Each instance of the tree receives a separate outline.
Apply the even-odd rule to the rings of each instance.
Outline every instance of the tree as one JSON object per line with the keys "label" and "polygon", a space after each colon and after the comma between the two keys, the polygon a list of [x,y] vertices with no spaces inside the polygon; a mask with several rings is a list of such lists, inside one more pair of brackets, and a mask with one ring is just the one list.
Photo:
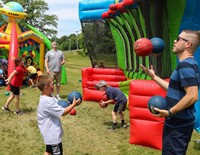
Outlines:
{"label": "tree", "polygon": [[[35,27],[50,39],[54,38],[57,34],[57,30],[53,28],[57,28],[57,24],[58,18],[56,15],[52,15],[46,14],[44,13],[49,9],[48,7],[48,3],[47,3],[43,0],[15,0],[15,2],[17,2],[22,5],[23,9],[24,7],[24,12],[27,13],[27,17],[19,24],[25,27],[25,23],[27,23]],[[11,1],[9,0],[3,0],[1,1],[5,4]]]}
{"label": "tree", "polygon": [[63,51],[65,51],[69,49],[69,45],[68,36],[62,36],[61,38],[56,40],[57,44],[59,45],[59,49]]}
{"label": "tree", "polygon": [[82,49],[86,49],[86,43],[85,42],[83,33],[82,32],[80,33],[78,39],[79,37],[79,48]]}

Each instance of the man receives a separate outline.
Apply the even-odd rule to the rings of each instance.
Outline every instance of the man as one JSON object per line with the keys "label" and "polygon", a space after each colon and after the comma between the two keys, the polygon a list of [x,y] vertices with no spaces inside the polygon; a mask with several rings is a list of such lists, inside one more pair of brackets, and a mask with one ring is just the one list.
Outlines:
{"label": "man", "polygon": [[156,75],[152,65],[150,69],[148,69],[142,65],[140,65],[143,70],[157,83],[163,88],[167,91],[166,99],[167,103],[167,110],[161,110],[157,108],[153,108],[160,113],[154,116],[161,117],[166,117],[163,130],[163,134],[162,143],[163,141],[162,155],[173,155],[177,154],[181,155],[185,155],[187,150],[188,144],[191,138],[195,122],[195,114],[194,116],[195,110],[194,105],[198,98],[198,92],[200,81],[200,74],[198,65],[196,61],[193,56],[195,51],[199,45],[200,41],[200,32],[198,31],[187,30],[183,30],[178,37],[174,42],[173,53],[177,55],[179,59],[179,63],[178,65],[171,75],[169,83],[165,81]]}
{"label": "man", "polygon": [[45,58],[45,65],[47,74],[49,74],[55,82],[56,84],[56,96],[58,100],[62,100],[61,99],[59,95],[60,89],[61,73],[61,68],[64,63],[65,63],[64,56],[63,52],[57,49],[57,47],[56,42],[53,42],[52,45],[52,49],[46,53]]}

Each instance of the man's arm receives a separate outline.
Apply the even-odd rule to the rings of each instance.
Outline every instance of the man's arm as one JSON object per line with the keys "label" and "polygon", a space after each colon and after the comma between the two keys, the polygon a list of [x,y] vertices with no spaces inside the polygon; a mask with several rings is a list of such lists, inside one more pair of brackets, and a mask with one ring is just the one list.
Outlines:
{"label": "man's arm", "polygon": [[156,75],[152,65],[151,66],[150,68],[147,68],[141,64],[140,65],[140,66],[145,73],[149,75],[152,79],[153,80],[164,89],[167,90],[169,85],[170,84],[166,81],[162,79]]}
{"label": "man's arm", "polygon": [[198,99],[198,86],[188,86],[190,87],[186,87],[184,88],[186,92],[186,94],[175,106],[170,109],[170,110],[172,113],[176,113],[185,109],[189,107],[195,103]]}
{"label": "man's arm", "polygon": [[65,62],[64,57],[61,62],[61,65],[64,65]]}
{"label": "man's arm", "polygon": [[161,110],[157,108],[154,109],[158,112],[159,112],[159,114],[155,116],[160,117],[167,117],[169,116],[169,111],[171,112],[170,113],[175,114],[187,108],[195,103],[198,99],[198,86],[189,86],[184,88],[186,92],[186,95],[174,106],[170,109],[169,110],[168,112],[168,110]]}
{"label": "man's arm", "polygon": [[169,84],[170,83],[166,81],[155,75],[153,79],[151,80],[153,80],[159,85],[161,85],[159,86],[166,90],[168,89]]}
{"label": "man's arm", "polygon": [[61,66],[64,65],[65,62],[64,55],[62,52],[62,57]]}
{"label": "man's arm", "polygon": [[48,59],[46,57],[45,62],[45,66],[47,74],[50,74],[48,66]]}

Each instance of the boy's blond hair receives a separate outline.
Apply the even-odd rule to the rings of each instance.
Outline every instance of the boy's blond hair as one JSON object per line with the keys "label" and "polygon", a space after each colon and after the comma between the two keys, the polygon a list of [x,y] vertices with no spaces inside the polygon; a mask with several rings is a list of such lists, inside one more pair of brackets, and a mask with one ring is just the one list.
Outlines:
{"label": "boy's blond hair", "polygon": [[45,87],[46,86],[50,86],[50,84],[51,80],[50,82],[51,78],[49,75],[42,74],[44,75],[40,75],[38,78],[37,82],[37,86],[40,91],[43,91]]}

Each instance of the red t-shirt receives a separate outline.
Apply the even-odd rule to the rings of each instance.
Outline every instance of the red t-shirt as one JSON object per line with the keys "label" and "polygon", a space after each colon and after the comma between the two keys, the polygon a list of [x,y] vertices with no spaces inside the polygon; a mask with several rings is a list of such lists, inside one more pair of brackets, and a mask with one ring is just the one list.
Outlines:
{"label": "red t-shirt", "polygon": [[20,66],[18,66],[14,69],[17,71],[17,75],[16,73],[11,80],[11,82],[10,82],[13,86],[18,87],[20,87],[22,84],[23,79],[25,70],[24,67]]}

